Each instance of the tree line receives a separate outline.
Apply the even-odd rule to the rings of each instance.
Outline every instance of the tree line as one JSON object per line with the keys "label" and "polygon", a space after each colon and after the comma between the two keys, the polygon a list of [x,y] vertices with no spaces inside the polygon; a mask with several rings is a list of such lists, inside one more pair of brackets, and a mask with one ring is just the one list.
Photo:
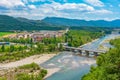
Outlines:
{"label": "tree line", "polygon": [[[31,55],[40,54],[55,52],[58,52],[63,50],[64,49],[62,44],[60,44],[64,41],[62,37],[58,37],[60,38],[45,38],[40,42],[34,43],[32,42],[28,44],[27,41],[24,43],[26,44],[17,43],[17,46],[16,44],[14,45],[1,45],[0,48],[0,53],[1,51],[0,56],[0,62],[3,62],[8,61],[8,62],[22,59],[23,58],[31,56]],[[20,41],[24,39],[17,39],[17,42],[22,42]],[[30,40],[31,39],[27,39],[25,40]],[[10,38],[9,40],[11,41]]]}
{"label": "tree line", "polygon": [[88,42],[92,42],[91,41],[100,37],[104,35],[104,33],[102,32],[93,32],[81,30],[73,30],[69,31],[69,32],[64,35],[66,35],[65,38],[65,42],[68,42],[68,46],[70,46],[77,47],[82,45]]}

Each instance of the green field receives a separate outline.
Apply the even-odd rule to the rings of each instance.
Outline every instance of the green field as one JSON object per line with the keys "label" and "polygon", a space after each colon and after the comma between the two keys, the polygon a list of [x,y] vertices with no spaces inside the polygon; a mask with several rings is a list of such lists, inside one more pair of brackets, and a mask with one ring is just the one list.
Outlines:
{"label": "green field", "polygon": [[0,37],[11,34],[13,34],[13,32],[0,32]]}

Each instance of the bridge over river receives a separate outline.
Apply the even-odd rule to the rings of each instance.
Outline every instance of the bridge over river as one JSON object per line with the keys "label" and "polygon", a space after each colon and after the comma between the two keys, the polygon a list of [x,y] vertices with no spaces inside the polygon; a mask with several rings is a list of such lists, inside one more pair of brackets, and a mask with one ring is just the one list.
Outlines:
{"label": "bridge over river", "polygon": [[111,35],[107,35],[100,38],[92,42],[77,48],[75,47],[64,46],[65,50],[67,51],[78,52],[82,55],[86,55],[87,56],[92,55],[97,56],[102,53],[104,53],[108,50],[103,49],[99,49],[101,45],[102,46],[107,47],[107,48],[111,48],[113,46],[108,43],[110,42],[105,42],[105,41],[113,39],[117,37],[120,37],[120,34],[109,34]]}
{"label": "bridge over river", "polygon": [[81,54],[79,55],[86,54],[86,56],[89,56],[89,54],[94,54],[92,55],[97,56],[101,53],[105,53],[107,51],[103,50],[93,50],[89,49],[79,48],[74,47],[64,46],[64,47],[66,51],[79,52]]}

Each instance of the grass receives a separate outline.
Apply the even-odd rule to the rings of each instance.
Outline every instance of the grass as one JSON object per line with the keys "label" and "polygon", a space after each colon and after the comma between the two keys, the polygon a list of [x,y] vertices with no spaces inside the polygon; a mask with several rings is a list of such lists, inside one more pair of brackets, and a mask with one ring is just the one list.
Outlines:
{"label": "grass", "polygon": [[13,34],[13,32],[0,32],[0,37],[11,34]]}
{"label": "grass", "polygon": [[0,76],[0,80],[43,80],[43,79],[46,75],[47,74],[47,70],[43,69],[41,69],[39,65],[35,63],[30,63],[32,64],[27,64],[16,68],[7,70],[7,74],[5,70],[4,75]]}
{"label": "grass", "polygon": [[0,77],[0,80],[7,80],[3,77]]}
{"label": "grass", "polygon": [[21,69],[28,69],[32,68],[35,69],[39,69],[40,68],[39,65],[38,65],[35,63],[30,63],[32,64],[28,64],[18,67]]}

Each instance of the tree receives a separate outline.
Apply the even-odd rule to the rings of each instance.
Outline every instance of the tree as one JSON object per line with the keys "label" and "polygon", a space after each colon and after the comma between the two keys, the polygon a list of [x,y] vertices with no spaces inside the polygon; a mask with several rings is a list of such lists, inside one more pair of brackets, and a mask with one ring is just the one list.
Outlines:
{"label": "tree", "polygon": [[19,46],[18,49],[18,51],[21,51],[23,49],[22,46]]}
{"label": "tree", "polygon": [[40,52],[44,52],[44,44],[37,44],[37,51]]}
{"label": "tree", "polygon": [[48,47],[48,49],[50,52],[55,51],[56,47],[55,46],[57,45],[54,44],[50,44]]}
{"label": "tree", "polygon": [[14,45],[10,45],[10,52],[13,52],[15,48]]}
{"label": "tree", "polygon": [[4,52],[5,50],[5,45],[2,45],[1,47],[1,51]]}
{"label": "tree", "polygon": [[64,49],[62,44],[60,44],[59,47],[59,51],[62,51]]}
{"label": "tree", "polygon": [[91,68],[90,72],[86,75],[83,76],[82,80],[120,80],[120,37],[119,39],[111,40],[111,43],[114,44],[114,48],[110,49],[109,51],[104,54],[101,54],[97,59],[97,66],[95,67],[91,67]]}

